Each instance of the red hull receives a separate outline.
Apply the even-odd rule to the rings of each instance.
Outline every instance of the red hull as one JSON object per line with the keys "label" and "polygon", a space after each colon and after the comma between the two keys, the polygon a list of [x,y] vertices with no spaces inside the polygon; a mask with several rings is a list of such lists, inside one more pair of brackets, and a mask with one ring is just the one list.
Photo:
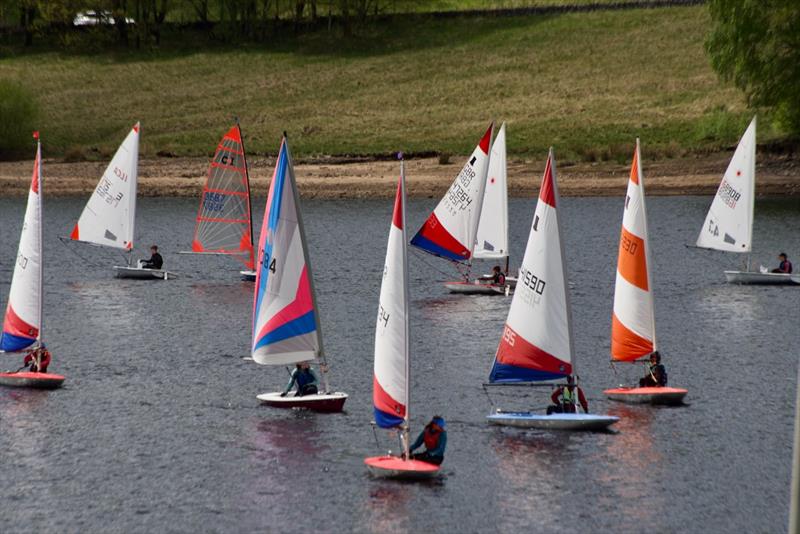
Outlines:
{"label": "red hull", "polygon": [[407,479],[426,479],[435,476],[440,470],[440,466],[417,460],[404,460],[400,457],[386,455],[388,456],[372,457],[367,458],[363,461],[373,475],[383,477]]}
{"label": "red hull", "polygon": [[260,398],[261,402],[268,406],[287,409],[297,408],[326,413],[342,412],[347,397],[343,396],[334,398],[326,398],[318,399],[313,396],[306,397],[287,397],[271,399]]}
{"label": "red hull", "polygon": [[679,405],[683,404],[683,400],[688,392],[686,389],[673,388],[669,387],[647,387],[627,388],[624,387],[605,390],[604,392],[609,399],[627,403],[642,404]]}
{"label": "red hull", "polygon": [[19,387],[41,389],[55,389],[61,386],[65,380],[65,376],[48,373],[36,373],[27,371],[25,372],[10,372],[0,373],[0,385],[10,387]]}

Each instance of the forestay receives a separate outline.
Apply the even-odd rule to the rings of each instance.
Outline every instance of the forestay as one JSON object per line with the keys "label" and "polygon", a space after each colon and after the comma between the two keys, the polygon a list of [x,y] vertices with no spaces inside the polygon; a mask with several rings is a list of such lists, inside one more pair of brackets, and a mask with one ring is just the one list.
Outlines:
{"label": "forestay", "polygon": [[475,241],[478,223],[480,219],[489,160],[489,150],[493,127],[492,123],[447,192],[422,227],[412,239],[411,244],[427,252],[453,261],[466,263],[470,261]]}
{"label": "forestay", "polygon": [[37,150],[29,193],[9,295],[0,341],[0,351],[11,352],[20,351],[32,345],[41,339],[42,309],[42,216],[41,145],[37,142]]}
{"label": "forestay", "polygon": [[286,139],[284,136],[270,187],[260,236],[253,313],[252,357],[257,363],[277,365],[315,360],[322,357],[322,347],[318,316],[312,282],[312,277],[299,207],[299,201],[291,157]]}
{"label": "forestay", "polygon": [[374,415],[376,423],[383,428],[391,428],[403,425],[408,419],[409,390],[408,385],[409,344],[408,333],[407,269],[405,219],[405,189],[404,172],[401,165],[401,175],[398,185],[383,274],[375,336],[373,393]]}
{"label": "forestay", "polygon": [[140,126],[137,122],[117,151],[104,173],[97,187],[89,200],[71,234],[71,239],[130,251],[133,247],[138,171],[138,159]]}
{"label": "forestay", "polygon": [[242,261],[249,270],[254,269],[254,255],[252,233],[250,192],[245,153],[240,128],[238,123],[228,131],[219,143],[209,168],[198,212],[192,248],[193,252],[230,254]]}
{"label": "forestay", "polygon": [[570,310],[563,243],[561,237],[558,207],[560,202],[556,178],[555,160],[551,148],[546,165],[535,212],[519,274],[519,278],[489,380],[494,383],[530,382],[555,380],[573,374],[573,352]]}
{"label": "forestay", "polygon": [[502,259],[508,257],[508,224],[507,201],[507,172],[506,149],[506,125],[503,123],[492,145],[483,200],[474,248],[474,258],[483,259]]}
{"label": "forestay", "polygon": [[655,322],[652,289],[652,280],[649,267],[650,259],[643,177],[641,167],[639,142],[638,138],[630,174],[625,202],[618,256],[613,312],[612,317],[611,354],[612,360],[631,361],[647,355],[656,350]]}
{"label": "forestay", "polygon": [[756,134],[756,118],[754,117],[742,137],[724,175],[710,208],[695,245],[700,247],[732,252],[751,252],[754,201]]}

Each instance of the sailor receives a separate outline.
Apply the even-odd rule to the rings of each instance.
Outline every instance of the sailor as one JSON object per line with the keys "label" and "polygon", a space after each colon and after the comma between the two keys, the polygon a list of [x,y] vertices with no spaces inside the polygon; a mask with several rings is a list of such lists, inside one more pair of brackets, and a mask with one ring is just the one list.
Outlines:
{"label": "sailor", "polygon": [[588,413],[588,403],[582,389],[576,385],[573,375],[567,376],[567,384],[558,387],[551,395],[551,400],[554,404],[547,408],[547,414],[558,413],[577,413],[577,404],[579,402],[585,413]]}
{"label": "sailor", "polygon": [[656,351],[651,354],[649,359],[650,363],[648,369],[648,374],[639,380],[639,387],[665,387],[667,384],[667,373],[665,367],[661,362],[661,357],[660,352]]}
{"label": "sailor", "polygon": [[777,269],[773,269],[772,272],[773,273],[791,274],[793,269],[792,264],[788,259],[787,254],[783,252],[778,255],[778,258],[780,261],[779,267]]}
{"label": "sailor", "polygon": [[425,451],[411,455],[412,459],[417,460],[436,465],[443,463],[447,440],[447,433],[445,429],[445,420],[440,416],[434,416],[410,447],[411,453],[425,444]]}
{"label": "sailor", "polygon": [[158,252],[158,248],[155,244],[150,247],[151,256],[149,260],[140,260],[140,267],[146,269],[153,269],[160,270],[163,265],[163,260],[162,256]]}
{"label": "sailor", "polygon": [[46,373],[51,359],[50,353],[42,346],[31,351],[24,357],[22,370],[23,369],[30,367],[30,372],[39,373]]}
{"label": "sailor", "polygon": [[318,379],[315,373],[311,368],[308,362],[297,363],[291,375],[290,379],[281,395],[284,398],[296,383],[297,389],[295,396],[299,397],[318,393]]}
{"label": "sailor", "polygon": [[492,282],[493,284],[502,286],[505,285],[506,278],[499,265],[495,265],[493,269]]}

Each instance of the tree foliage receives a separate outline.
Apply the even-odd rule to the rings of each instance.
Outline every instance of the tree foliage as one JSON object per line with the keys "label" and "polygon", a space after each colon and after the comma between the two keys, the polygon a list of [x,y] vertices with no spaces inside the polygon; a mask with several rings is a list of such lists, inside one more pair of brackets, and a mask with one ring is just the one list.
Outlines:
{"label": "tree foliage", "polygon": [[38,109],[33,95],[20,84],[7,80],[0,79],[0,159],[9,159],[22,156],[31,157],[30,153],[24,153],[31,148],[31,133],[34,128]]}
{"label": "tree foliage", "polygon": [[724,79],[733,81],[735,85],[744,91],[751,105],[771,109],[783,125],[795,134],[800,134],[800,0],[710,0],[709,7],[714,26],[705,44],[714,68]]}

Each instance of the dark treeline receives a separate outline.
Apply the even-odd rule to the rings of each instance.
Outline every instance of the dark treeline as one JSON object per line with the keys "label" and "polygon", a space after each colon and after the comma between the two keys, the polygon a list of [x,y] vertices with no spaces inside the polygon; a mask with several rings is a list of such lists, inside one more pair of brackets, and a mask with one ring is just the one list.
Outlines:
{"label": "dark treeline", "polygon": [[79,46],[87,41],[87,36],[123,47],[147,48],[162,45],[162,31],[172,27],[189,28],[207,34],[209,39],[223,42],[242,40],[261,42],[270,39],[278,32],[300,33],[320,29],[340,31],[347,34],[377,17],[393,13],[414,11],[427,0],[0,0],[0,36],[5,44],[31,46],[39,39],[64,47]]}

